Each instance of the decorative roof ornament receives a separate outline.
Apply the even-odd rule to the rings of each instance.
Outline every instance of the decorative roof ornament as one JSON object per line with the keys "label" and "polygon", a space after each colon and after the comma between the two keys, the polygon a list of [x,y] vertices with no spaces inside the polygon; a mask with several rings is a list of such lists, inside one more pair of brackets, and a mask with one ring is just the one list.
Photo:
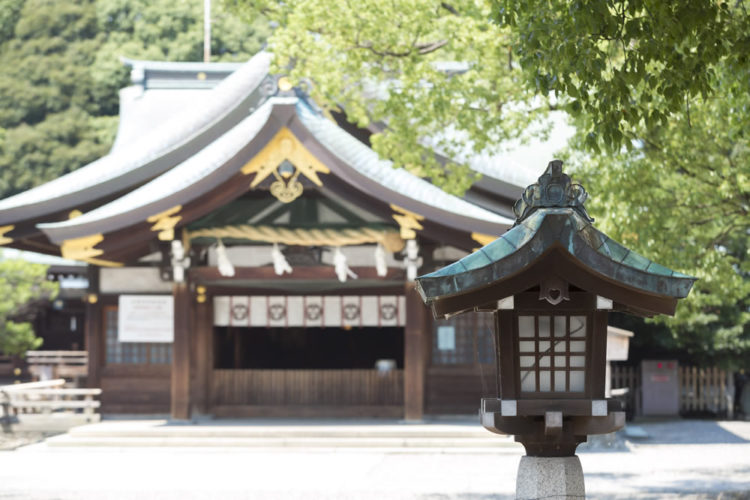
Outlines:
{"label": "decorative roof ornament", "polygon": [[549,163],[543,175],[539,177],[538,182],[527,187],[522,196],[515,204],[513,208],[516,218],[514,226],[518,225],[538,208],[573,208],[586,220],[590,222],[595,220],[588,215],[584,205],[588,195],[581,184],[573,183],[568,175],[562,172],[563,161],[559,160],[554,160]]}

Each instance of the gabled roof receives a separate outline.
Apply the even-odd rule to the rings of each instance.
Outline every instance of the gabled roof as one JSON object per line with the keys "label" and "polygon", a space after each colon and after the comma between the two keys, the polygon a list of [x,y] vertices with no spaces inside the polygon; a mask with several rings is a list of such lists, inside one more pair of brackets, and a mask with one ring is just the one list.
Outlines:
{"label": "gabled roof", "polygon": [[[190,158],[137,189],[74,219],[37,225],[56,244],[95,234],[105,235],[120,232],[129,236],[121,242],[138,241],[135,232],[141,231],[153,237],[148,221],[158,214],[179,206],[172,214],[180,218],[177,228],[205,215],[213,206],[200,201],[214,193],[224,192],[224,203],[248,189],[252,172],[245,167],[271,141],[280,134],[288,133],[316,158],[331,174],[322,173],[320,189],[355,194],[353,203],[370,208],[373,203],[382,205],[392,213],[388,206],[394,205],[425,218],[432,224],[466,234],[473,232],[497,235],[511,224],[511,220],[448,194],[428,182],[401,169],[394,169],[391,163],[380,159],[375,152],[316,111],[305,99],[292,95],[271,97],[260,107],[230,130]],[[106,242],[97,248],[107,248]]]}
{"label": "gabled roof", "polygon": [[[180,228],[245,192],[254,172],[245,168],[284,127],[322,166],[326,183],[306,186],[355,205],[362,205],[382,219],[411,225],[423,234],[468,250],[507,229],[513,220],[507,217],[515,185],[498,178],[514,176],[501,165],[483,163],[484,179],[462,200],[380,158],[367,144],[367,139],[325,117],[302,93],[279,92],[276,79],[268,73],[271,54],[260,53],[244,64],[169,63],[125,60],[131,67],[135,85],[122,90],[121,125],[115,146],[106,156],[63,177],[0,202],[0,241],[13,246],[52,253],[72,240],[76,249],[89,249],[96,239],[98,254],[132,258],[125,247],[138,242],[142,251],[157,229],[167,223]],[[189,96],[199,96],[177,114],[172,110]],[[117,235],[117,240],[102,241],[103,235]],[[80,210],[88,211],[74,219],[65,220]],[[160,99],[181,92],[179,99]]]}
{"label": "gabled roof", "polygon": [[[526,290],[540,283],[532,278],[524,279],[524,274],[547,259],[555,263],[546,266],[546,272],[555,274],[581,289],[598,292],[629,307],[633,293],[653,297],[651,303],[639,301],[635,309],[646,316],[655,313],[673,313],[677,299],[686,297],[696,279],[658,264],[628,249],[595,229],[583,206],[586,194],[579,185],[571,185],[569,177],[561,172],[561,162],[553,162],[537,184],[528,187],[516,208],[519,217],[514,227],[493,242],[452,264],[432,273],[417,278],[417,286],[424,300],[442,314],[450,314],[485,304]],[[559,200],[550,202],[549,197],[555,197]]]}
{"label": "gabled roof", "polygon": [[227,124],[234,124],[246,114],[249,103],[257,94],[268,73],[270,54],[261,52],[215,87],[206,101],[166,120],[158,127],[129,144],[127,148],[122,148],[64,176],[14,196],[0,201],[0,224],[8,224],[74,209],[90,201],[104,198],[132,188],[164,172],[206,146],[225,131]]}

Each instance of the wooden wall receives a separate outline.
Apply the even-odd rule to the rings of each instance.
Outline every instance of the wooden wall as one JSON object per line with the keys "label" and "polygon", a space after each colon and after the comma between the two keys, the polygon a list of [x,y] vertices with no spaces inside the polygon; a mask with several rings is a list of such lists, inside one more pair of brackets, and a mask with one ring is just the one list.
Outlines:
{"label": "wooden wall", "polygon": [[102,405],[101,412],[106,414],[129,413],[162,414],[170,412],[170,386],[171,382],[170,365],[108,365],[103,367],[100,379]]}
{"label": "wooden wall", "polygon": [[[497,383],[494,341],[494,317],[492,313],[468,313],[445,320],[434,320],[430,326],[431,359],[426,371],[425,390],[425,413],[434,415],[447,414],[478,414],[482,397],[497,397]],[[439,326],[453,326],[455,330],[455,349],[447,351],[440,351],[437,346],[436,331]]]}
{"label": "wooden wall", "polygon": [[402,416],[404,395],[403,390],[403,370],[396,370],[385,374],[372,370],[229,370],[213,369],[211,386],[212,412],[217,416],[284,416],[291,417],[314,416],[331,416],[396,417]]}
{"label": "wooden wall", "polygon": [[430,366],[427,371],[425,413],[430,414],[476,414],[479,410],[482,397],[497,397],[495,365],[477,365],[475,366]]}

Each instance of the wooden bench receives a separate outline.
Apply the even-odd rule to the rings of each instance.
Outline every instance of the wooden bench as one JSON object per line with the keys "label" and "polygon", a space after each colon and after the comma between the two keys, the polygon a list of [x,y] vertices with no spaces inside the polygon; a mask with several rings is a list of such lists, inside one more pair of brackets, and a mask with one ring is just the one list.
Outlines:
{"label": "wooden bench", "polygon": [[56,379],[19,384],[0,386],[0,422],[6,431],[12,428],[18,429],[50,430],[48,431],[64,430],[75,425],[99,421],[101,416],[95,412],[102,403],[94,399],[102,394],[101,389],[65,388],[65,379]]}
{"label": "wooden bench", "polygon": [[46,380],[58,378],[65,378],[77,380],[86,377],[88,373],[88,355],[87,351],[27,351],[26,356],[29,372],[32,376],[34,380]]}

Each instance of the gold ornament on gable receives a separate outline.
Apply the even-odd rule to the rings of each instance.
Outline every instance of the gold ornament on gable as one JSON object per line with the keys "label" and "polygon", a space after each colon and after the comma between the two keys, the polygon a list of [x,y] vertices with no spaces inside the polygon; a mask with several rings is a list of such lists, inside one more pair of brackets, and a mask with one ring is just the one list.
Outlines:
{"label": "gold ornament on gable", "polygon": [[298,177],[302,175],[318,187],[323,185],[318,173],[329,174],[330,170],[305,147],[288,128],[283,127],[265,147],[240,170],[246,175],[256,174],[249,187],[254,188],[271,175],[276,179],[270,186],[270,193],[283,203],[290,203],[302,195],[304,188]]}
{"label": "gold ornament on gable", "polygon": [[15,227],[14,225],[8,225],[4,226],[0,226],[0,245],[5,245],[12,242],[13,240],[12,238],[5,236],[8,232],[12,231]]}
{"label": "gold ornament on gable", "polygon": [[420,222],[424,220],[424,216],[415,213],[393,204],[389,207],[395,212],[392,216],[395,221],[400,225],[400,235],[402,239],[407,240],[416,239],[416,230],[420,230],[424,229]]}
{"label": "gold ornament on gable", "polygon": [[147,218],[147,222],[155,224],[151,228],[152,231],[158,231],[158,239],[162,241],[170,241],[174,239],[174,229],[177,224],[182,218],[182,216],[176,214],[182,209],[182,205],[177,205],[164,211],[151,216]]}

